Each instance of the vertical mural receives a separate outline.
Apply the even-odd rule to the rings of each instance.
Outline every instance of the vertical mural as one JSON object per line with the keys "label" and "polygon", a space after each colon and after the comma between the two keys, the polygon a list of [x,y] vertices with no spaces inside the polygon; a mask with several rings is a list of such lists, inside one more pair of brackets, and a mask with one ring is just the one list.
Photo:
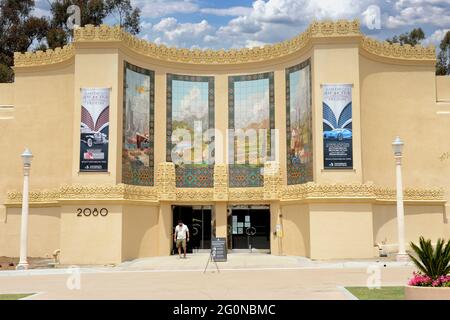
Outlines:
{"label": "vertical mural", "polygon": [[175,162],[176,180],[176,186],[190,188],[212,188],[214,183],[213,179],[214,173],[214,162],[213,155],[210,151],[214,149],[214,142],[204,136],[208,129],[214,129],[214,77],[191,76],[167,74],[167,147],[166,156],[167,162]]}
{"label": "vertical mural", "polygon": [[313,147],[312,124],[312,98],[311,75],[311,70],[310,59],[299,65],[286,69],[286,126],[287,130],[286,134],[287,140],[287,184],[292,185],[305,183],[313,180]]}
{"label": "vertical mural", "polygon": [[264,162],[270,160],[271,154],[271,130],[275,128],[274,103],[274,72],[269,73],[229,77],[229,127],[231,136],[229,138],[229,186],[237,188],[240,187],[262,187],[264,183],[262,172],[264,166]]}
{"label": "vertical mural", "polygon": [[122,164],[122,181],[126,184],[146,186],[154,186],[154,72],[149,70],[143,69],[125,62],[124,65],[124,88],[123,141]]}

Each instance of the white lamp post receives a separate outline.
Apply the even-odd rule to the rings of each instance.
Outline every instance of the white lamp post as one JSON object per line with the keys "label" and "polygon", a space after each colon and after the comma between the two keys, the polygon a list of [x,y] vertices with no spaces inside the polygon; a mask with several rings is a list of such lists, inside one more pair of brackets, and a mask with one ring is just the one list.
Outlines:
{"label": "white lamp post", "polygon": [[22,209],[21,220],[21,227],[20,250],[20,259],[19,263],[17,267],[18,270],[24,270],[28,269],[27,255],[28,237],[28,226],[29,204],[29,178],[31,163],[33,155],[27,148],[21,156],[23,161],[23,172],[24,176],[23,191]]}
{"label": "white lamp post", "polygon": [[405,249],[405,236],[404,213],[403,195],[402,172],[401,166],[402,164],[402,152],[404,144],[400,137],[396,137],[396,138],[392,144],[395,158],[396,162],[396,188],[397,210],[397,218],[398,240],[398,248],[397,261],[403,261],[408,260],[408,256]]}

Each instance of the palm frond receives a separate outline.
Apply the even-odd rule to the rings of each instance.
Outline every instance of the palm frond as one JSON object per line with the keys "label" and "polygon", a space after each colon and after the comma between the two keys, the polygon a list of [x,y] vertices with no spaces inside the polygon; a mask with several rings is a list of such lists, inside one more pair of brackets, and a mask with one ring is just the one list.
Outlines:
{"label": "palm frond", "polygon": [[424,237],[420,237],[418,246],[411,241],[410,245],[417,257],[410,254],[409,255],[411,259],[418,269],[424,274],[434,279],[444,275],[444,276],[450,273],[450,239],[446,244],[444,239],[438,239],[434,249],[430,238],[428,241]]}

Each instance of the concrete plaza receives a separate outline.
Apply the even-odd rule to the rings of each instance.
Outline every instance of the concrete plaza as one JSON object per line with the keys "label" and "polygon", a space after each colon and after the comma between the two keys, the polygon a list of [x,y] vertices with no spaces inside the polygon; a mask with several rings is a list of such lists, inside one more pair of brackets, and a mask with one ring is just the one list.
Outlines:
{"label": "concrete plaza", "polygon": [[180,259],[175,256],[140,259],[112,267],[90,267],[30,270],[25,272],[13,271],[0,272],[0,293],[37,293],[31,299],[168,299],[172,300],[223,299],[256,299],[260,300],[285,299],[333,299],[342,300],[354,298],[342,287],[351,286],[365,286],[379,279],[381,286],[401,286],[405,284],[415,268],[409,263],[401,263],[387,260],[343,261],[313,261],[300,257],[281,257],[258,254],[230,254],[226,263],[217,263],[221,272],[217,272],[215,265],[210,262],[207,272],[203,273],[209,254],[188,255],[188,259]]}

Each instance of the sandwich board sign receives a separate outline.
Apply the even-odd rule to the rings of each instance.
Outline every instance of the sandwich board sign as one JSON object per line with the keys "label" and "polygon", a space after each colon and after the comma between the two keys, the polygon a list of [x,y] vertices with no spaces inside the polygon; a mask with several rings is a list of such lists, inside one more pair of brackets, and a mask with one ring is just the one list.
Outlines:
{"label": "sandwich board sign", "polygon": [[211,245],[211,253],[212,257],[215,262],[226,262],[227,260],[227,239],[225,238],[212,238]]}

